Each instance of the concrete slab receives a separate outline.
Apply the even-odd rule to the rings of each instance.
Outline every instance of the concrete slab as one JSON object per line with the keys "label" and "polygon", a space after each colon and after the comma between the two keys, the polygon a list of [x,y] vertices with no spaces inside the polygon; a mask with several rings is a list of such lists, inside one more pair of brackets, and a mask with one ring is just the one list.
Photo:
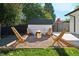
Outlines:
{"label": "concrete slab", "polygon": [[[62,38],[66,40],[79,40],[79,38],[78,38],[70,33],[65,33],[63,37]],[[52,34],[54,34],[58,36],[60,33],[61,32],[55,32]]]}

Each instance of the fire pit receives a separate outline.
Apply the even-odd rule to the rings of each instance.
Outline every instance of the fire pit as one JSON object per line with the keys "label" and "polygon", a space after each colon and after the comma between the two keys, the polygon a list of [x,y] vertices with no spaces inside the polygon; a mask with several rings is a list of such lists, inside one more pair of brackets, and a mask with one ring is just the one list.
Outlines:
{"label": "fire pit", "polygon": [[38,39],[42,37],[41,31],[39,30],[38,30],[35,35],[36,35],[37,40]]}

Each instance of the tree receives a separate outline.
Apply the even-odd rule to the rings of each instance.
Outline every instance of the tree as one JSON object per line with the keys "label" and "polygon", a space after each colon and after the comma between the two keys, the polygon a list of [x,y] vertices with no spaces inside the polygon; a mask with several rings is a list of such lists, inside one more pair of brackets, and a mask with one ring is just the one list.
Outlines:
{"label": "tree", "polygon": [[42,11],[43,8],[42,8],[41,4],[33,3],[29,3],[31,4],[28,3],[26,4],[24,4],[23,12],[26,17],[26,20],[27,22],[32,19],[37,18],[43,18],[44,17],[44,13]]}
{"label": "tree", "polygon": [[20,10],[21,9],[19,4],[0,4],[0,18],[1,24],[5,25],[9,25],[7,26],[12,25],[14,25],[18,20],[19,22],[19,15],[18,17]]}
{"label": "tree", "polygon": [[70,19],[68,19],[66,18],[63,22],[69,23]]}
{"label": "tree", "polygon": [[46,17],[52,19],[54,22],[55,20],[56,15],[54,13],[54,9],[51,3],[45,3],[44,9]]}

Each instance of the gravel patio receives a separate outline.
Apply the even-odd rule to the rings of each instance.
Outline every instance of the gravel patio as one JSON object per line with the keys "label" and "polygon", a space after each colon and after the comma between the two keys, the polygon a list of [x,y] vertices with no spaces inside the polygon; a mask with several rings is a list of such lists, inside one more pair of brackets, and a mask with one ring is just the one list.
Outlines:
{"label": "gravel patio", "polygon": [[[47,38],[46,36],[42,36],[42,38],[40,39],[35,39],[37,38],[33,35],[31,36],[30,36],[25,40],[27,41],[25,41],[29,48],[46,48],[52,46],[53,41],[52,38]],[[67,40],[68,41],[77,46],[79,46],[79,38],[78,38],[73,35],[69,33],[65,33],[63,37],[63,39]],[[10,35],[6,37],[1,39],[0,42],[0,46],[3,46],[17,39],[15,35]],[[57,32],[52,33],[58,36],[60,34]],[[56,44],[55,46],[57,46]]]}

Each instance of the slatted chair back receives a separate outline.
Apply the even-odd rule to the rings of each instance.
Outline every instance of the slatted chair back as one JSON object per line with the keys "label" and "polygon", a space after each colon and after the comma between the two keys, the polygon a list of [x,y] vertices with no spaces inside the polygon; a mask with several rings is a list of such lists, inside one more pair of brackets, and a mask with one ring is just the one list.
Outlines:
{"label": "slatted chair back", "polygon": [[53,47],[54,45],[54,44],[60,40],[60,38],[61,40],[66,31],[66,29],[65,29],[61,31],[60,35],[55,38],[55,40],[53,37],[54,42],[53,43]]}
{"label": "slatted chair back", "polygon": [[13,31],[17,38],[20,43],[23,43],[24,41],[23,37],[21,36],[15,28],[16,27],[11,27],[12,31]]}
{"label": "slatted chair back", "polygon": [[[70,42],[65,40],[63,38],[59,40],[58,39],[57,44],[61,47],[70,47],[79,48],[79,46],[74,45]],[[56,35],[53,36],[58,37]]]}
{"label": "slatted chair back", "polygon": [[46,34],[46,36],[50,37],[51,36],[53,32],[52,33],[52,28],[49,28]]}

